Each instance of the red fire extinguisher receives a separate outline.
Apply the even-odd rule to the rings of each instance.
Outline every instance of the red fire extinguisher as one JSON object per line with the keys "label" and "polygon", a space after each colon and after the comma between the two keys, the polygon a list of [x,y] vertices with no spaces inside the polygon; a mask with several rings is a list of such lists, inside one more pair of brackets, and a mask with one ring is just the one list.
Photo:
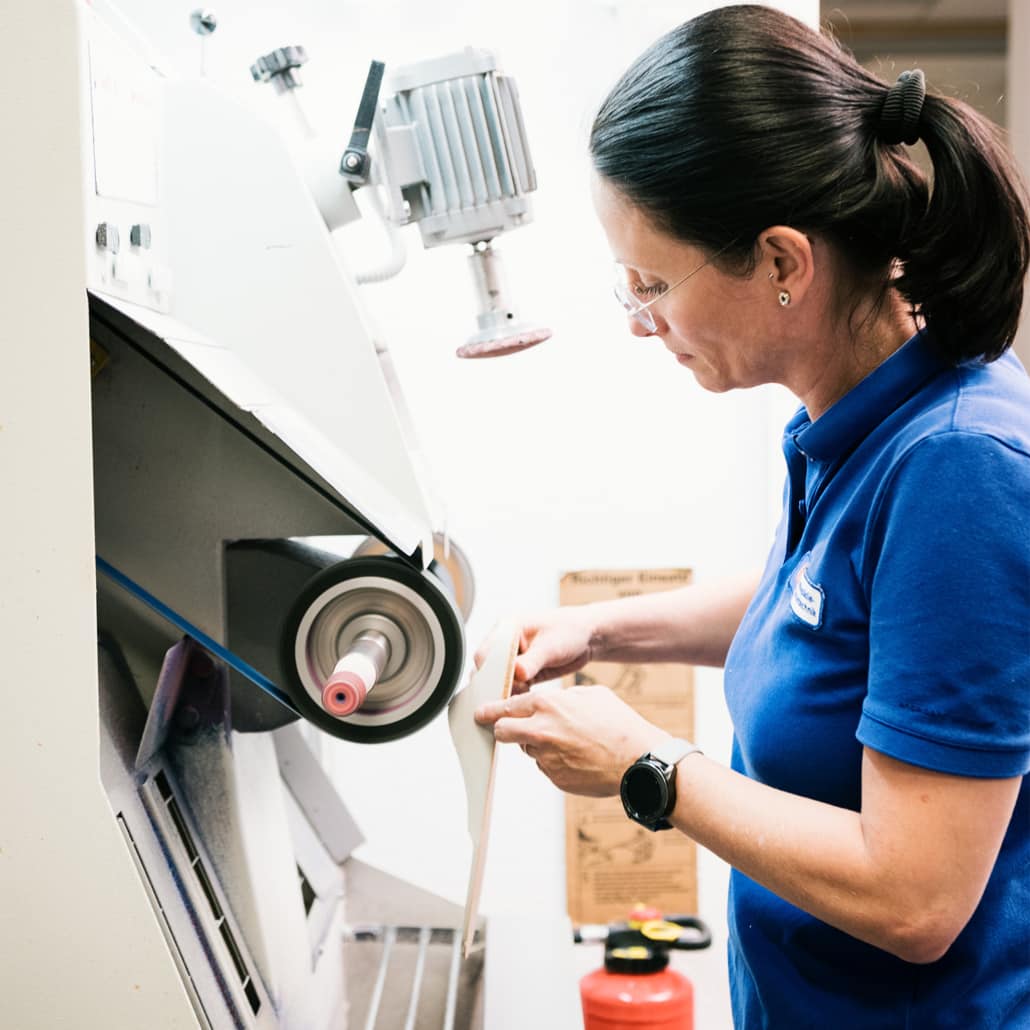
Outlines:
{"label": "red fire extinguisher", "polygon": [[663,920],[656,912],[649,918],[641,918],[642,912],[634,911],[629,922],[609,925],[605,941],[604,967],[586,975],[579,984],[586,1030],[694,1030],[694,1004],[692,983],[678,971],[668,969],[669,949],[694,950],[708,947],[711,943],[711,931],[701,919],[690,916],[674,916]]}

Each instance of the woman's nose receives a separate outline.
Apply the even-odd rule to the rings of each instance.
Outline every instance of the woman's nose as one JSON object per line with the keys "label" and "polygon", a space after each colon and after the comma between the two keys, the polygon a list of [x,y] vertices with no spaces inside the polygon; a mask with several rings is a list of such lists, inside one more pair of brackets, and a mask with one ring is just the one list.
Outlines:
{"label": "woman's nose", "polygon": [[636,337],[645,338],[656,335],[658,331],[657,328],[653,330],[648,328],[636,317],[630,316],[628,320],[631,333]]}

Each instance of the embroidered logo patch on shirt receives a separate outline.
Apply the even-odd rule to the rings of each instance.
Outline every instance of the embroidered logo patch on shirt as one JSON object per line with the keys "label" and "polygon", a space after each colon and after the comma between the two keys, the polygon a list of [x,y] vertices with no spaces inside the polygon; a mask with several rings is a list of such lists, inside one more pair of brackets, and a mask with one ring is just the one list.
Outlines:
{"label": "embroidered logo patch on shirt", "polygon": [[808,573],[809,561],[807,555],[801,562],[792,578],[791,598],[790,605],[792,612],[803,622],[814,629],[821,628],[825,596],[822,588],[811,580]]}

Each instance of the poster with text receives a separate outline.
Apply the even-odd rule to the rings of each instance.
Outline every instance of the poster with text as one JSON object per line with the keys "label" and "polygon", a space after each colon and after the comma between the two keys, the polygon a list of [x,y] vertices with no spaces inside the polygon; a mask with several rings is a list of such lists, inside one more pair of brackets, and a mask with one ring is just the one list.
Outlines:
{"label": "poster with text", "polygon": [[[627,818],[619,797],[591,798],[566,795],[566,863],[568,912],[574,924],[603,923],[623,919],[638,902],[655,907],[665,914],[691,914],[697,911],[696,847],[693,842],[676,830],[653,833]],[[678,737],[694,740],[693,669],[679,664],[636,665],[610,662],[592,662],[576,674],[565,678],[564,684],[605,684],[649,721]],[[691,573],[685,569],[601,570],[569,572],[560,581],[560,604],[576,605],[679,588],[690,583]]]}

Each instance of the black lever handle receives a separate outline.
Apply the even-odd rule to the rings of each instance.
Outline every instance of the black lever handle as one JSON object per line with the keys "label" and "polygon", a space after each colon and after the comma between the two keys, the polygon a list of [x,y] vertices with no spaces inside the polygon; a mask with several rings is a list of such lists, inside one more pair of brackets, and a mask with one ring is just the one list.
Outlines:
{"label": "black lever handle", "polygon": [[385,67],[383,62],[373,60],[370,65],[354,125],[349,143],[341,159],[339,170],[341,175],[355,188],[366,183],[368,179],[370,166],[370,157],[368,153],[368,145],[374,120]]}

